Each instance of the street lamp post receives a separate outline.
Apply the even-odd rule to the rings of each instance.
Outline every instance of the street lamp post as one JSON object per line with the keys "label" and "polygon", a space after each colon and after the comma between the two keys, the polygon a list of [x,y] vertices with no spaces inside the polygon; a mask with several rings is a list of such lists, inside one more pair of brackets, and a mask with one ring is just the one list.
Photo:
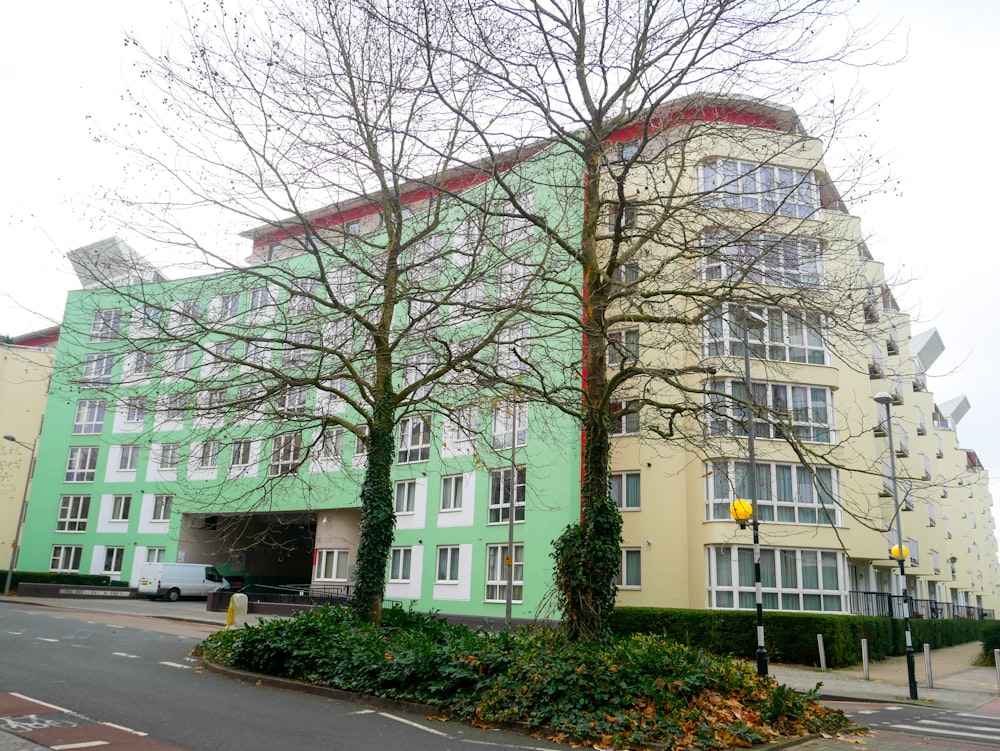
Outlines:
{"label": "street lamp post", "polygon": [[18,520],[14,533],[10,558],[7,571],[3,596],[9,596],[12,583],[12,576],[18,560],[20,536],[25,518],[29,486],[33,473],[35,461],[35,450],[37,443],[37,437],[31,446],[18,440],[13,435],[5,434],[3,439],[17,444],[30,450],[31,457],[23,491]]}
{"label": "street lamp post", "polygon": [[892,396],[886,392],[880,392],[873,397],[875,401],[886,408],[886,423],[889,448],[890,468],[894,514],[897,536],[897,544],[890,552],[891,557],[897,558],[899,566],[905,638],[905,649],[910,699],[916,700],[918,696],[915,672],[915,658],[909,619],[909,605],[906,585],[905,562],[908,552],[903,543],[901,509],[898,497],[898,487],[895,463],[895,450],[893,439],[891,411]]}
{"label": "street lamp post", "polygon": [[[744,381],[746,402],[743,409],[748,439],[748,477],[750,500],[750,512],[753,542],[757,644],[756,653],[757,675],[768,676],[768,656],[765,645],[763,617],[763,608],[757,482],[757,474],[755,450],[755,428],[751,406],[752,392],[749,333],[751,327],[761,331],[766,325],[766,320],[746,308],[738,309],[738,315],[742,322],[742,334],[744,349]],[[733,504],[734,510],[739,504]],[[745,517],[740,522],[747,521]]]}

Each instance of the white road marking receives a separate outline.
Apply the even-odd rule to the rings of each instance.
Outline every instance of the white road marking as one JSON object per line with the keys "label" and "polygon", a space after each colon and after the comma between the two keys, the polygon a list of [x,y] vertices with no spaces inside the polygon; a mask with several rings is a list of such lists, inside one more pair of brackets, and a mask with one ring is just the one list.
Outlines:
{"label": "white road marking", "polygon": [[[986,726],[964,725],[961,727],[971,730],[975,730],[989,732],[1000,732],[1000,727],[996,726]],[[947,727],[954,727],[954,723],[948,723],[932,720],[921,720],[920,724],[941,725]]]}
{"label": "white road marking", "polygon": [[376,711],[371,709],[370,709],[366,709],[364,710],[360,710],[353,712],[349,714],[356,715],[360,715],[373,713]]}
{"label": "white road marking", "polygon": [[10,691],[10,695],[45,706],[58,711],[74,715],[74,716],[81,717],[83,716],[71,710],[21,694]]}
{"label": "white road marking", "polygon": [[857,714],[864,715],[873,714],[877,713],[878,710],[860,710],[855,713]]}
{"label": "white road marking", "polygon": [[21,635],[25,632],[19,631],[9,631],[8,633],[12,635]]}
{"label": "white road marking", "polygon": [[135,730],[124,726],[109,722],[103,722],[99,724],[133,734],[139,736],[146,736],[149,734],[144,732]]}
{"label": "white road marking", "polygon": [[123,629],[127,627],[119,625],[111,624],[107,624],[110,628]]}
{"label": "white road marking", "polygon": [[47,642],[54,643],[60,641],[57,639],[41,637],[35,637],[39,640]]}
{"label": "white road marking", "polygon": [[115,656],[120,656],[128,658],[139,658],[139,656],[137,655],[121,652],[113,652],[112,654]]}
{"label": "white road marking", "polygon": [[883,708],[888,711],[896,711],[902,709],[902,707],[900,706],[887,706]]}
{"label": "white road marking", "polygon": [[161,661],[159,664],[172,667],[184,669],[191,669],[191,666],[167,661]]}
{"label": "white road marking", "polygon": [[996,734],[989,735],[980,733],[972,733],[928,727],[922,724],[918,725],[898,725],[894,724],[889,726],[891,729],[911,730],[923,733],[932,733],[943,734],[951,736],[961,736],[971,738],[987,739],[996,740],[1000,739],[1000,735]]}
{"label": "white road marking", "polygon": [[414,728],[422,730],[435,735],[450,738],[450,737],[447,733],[431,728],[425,726],[407,719],[384,712],[378,712],[379,715],[410,726]]}
{"label": "white road marking", "polygon": [[108,741],[95,740],[97,741],[82,742],[58,745],[50,747],[53,751],[57,751],[75,749],[89,748],[109,745]]}

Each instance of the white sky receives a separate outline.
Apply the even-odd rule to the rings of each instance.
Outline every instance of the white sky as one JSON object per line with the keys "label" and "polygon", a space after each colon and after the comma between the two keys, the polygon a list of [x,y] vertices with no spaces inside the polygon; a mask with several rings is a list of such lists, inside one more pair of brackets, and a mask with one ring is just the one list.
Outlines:
{"label": "white sky", "polygon": [[[987,309],[997,295],[998,257],[989,251],[992,196],[1000,169],[1000,148],[985,131],[997,115],[995,41],[1000,33],[1000,5],[982,0],[955,0],[946,4],[929,0],[858,0],[858,22],[875,18],[886,30],[900,22],[908,37],[907,60],[889,69],[862,72],[861,82],[881,103],[864,131],[889,156],[900,190],[849,208],[862,218],[873,256],[886,263],[887,273],[913,280],[896,292],[901,305],[917,317],[914,332],[935,325],[948,349],[931,370],[930,385],[940,403],[964,392],[973,405],[958,430],[963,447],[975,449],[994,476],[994,497],[1000,495],[1000,405],[992,381],[1000,371],[1000,348],[991,338],[1000,334]],[[17,334],[46,327],[60,318],[66,290],[78,286],[63,253],[117,233],[145,255],[156,251],[141,239],[101,223],[98,210],[104,190],[134,175],[117,154],[93,141],[90,127],[112,130],[126,119],[121,103],[127,60],[122,30],[133,29],[156,48],[177,9],[166,0],[37,1],[9,4],[4,10],[5,37],[0,47],[0,87],[9,113],[0,122],[0,141],[6,145],[0,194],[6,240],[0,283],[0,333]],[[237,248],[245,241],[230,237],[220,239]]]}

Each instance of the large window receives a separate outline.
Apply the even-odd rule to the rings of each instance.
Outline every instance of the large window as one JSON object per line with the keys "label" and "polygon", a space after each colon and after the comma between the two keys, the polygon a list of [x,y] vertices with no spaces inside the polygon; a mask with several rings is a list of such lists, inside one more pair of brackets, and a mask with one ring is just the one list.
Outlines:
{"label": "large window", "polygon": [[398,464],[409,463],[429,460],[431,440],[430,417],[425,415],[404,418],[400,423],[400,441],[398,455]]}
{"label": "large window", "polygon": [[411,574],[412,548],[406,547],[397,547],[391,549],[390,556],[390,561],[389,582],[409,582]]}
{"label": "large window", "polygon": [[70,447],[65,477],[65,482],[92,482],[95,478],[99,447]]}
{"label": "large window", "polygon": [[287,341],[282,352],[282,365],[287,366],[299,366],[307,364],[313,357],[315,353],[313,346],[314,333],[307,328],[288,332]]}
{"label": "large window", "polygon": [[105,550],[105,558],[103,570],[103,574],[120,575],[122,571],[125,547],[107,547]]}
{"label": "large window", "polygon": [[102,431],[106,405],[106,400],[82,400],[77,403],[77,407],[73,430],[73,434],[98,434]]}
{"label": "large window", "polygon": [[349,571],[348,562],[349,551],[345,549],[325,549],[317,551],[315,576],[316,580],[327,581],[337,581],[344,582],[348,581]]}
{"label": "large window", "polygon": [[218,461],[220,450],[220,441],[205,441],[199,445],[197,453],[197,467],[204,469],[213,469],[218,467]]}
{"label": "large window", "polygon": [[[842,554],[838,552],[796,549],[762,549],[760,563],[763,607],[770,610],[841,612],[844,608],[842,587]],[[709,591],[710,606],[714,608],[755,609],[755,567],[752,547],[719,547],[708,549],[710,586]]]}
{"label": "large window", "polygon": [[629,329],[621,331],[609,332],[608,337],[606,359],[608,367],[617,367],[636,363],[639,356],[639,329]]}
{"label": "large window", "polygon": [[728,233],[714,232],[705,234],[702,238],[702,248],[705,255],[705,276],[707,280],[725,279],[743,281],[774,286],[797,287],[818,285],[822,282],[821,265],[822,246],[816,240],[787,236],[760,234],[735,236]]}
{"label": "large window", "polygon": [[161,444],[160,449],[160,455],[159,468],[162,470],[175,470],[179,464],[180,445],[175,443]]}
{"label": "large window", "polygon": [[500,271],[498,289],[498,298],[500,302],[513,303],[525,299],[531,280],[532,270],[530,257],[526,256],[501,267]]}
{"label": "large window", "polygon": [[752,383],[752,398],[748,400],[745,384],[741,381],[712,381],[707,388],[712,392],[708,398],[710,433],[747,436],[744,402],[750,401],[757,416],[765,415],[770,420],[758,419],[754,421],[755,437],[780,439],[792,435],[805,442],[829,443],[833,440],[832,411],[832,395],[827,388],[782,384]]}
{"label": "large window", "polygon": [[[510,494],[511,468],[491,471],[489,511],[488,516],[488,523],[492,524],[507,523],[510,517]],[[517,468],[515,488],[515,511],[514,520],[519,522],[525,519],[526,470],[523,466]]]}
{"label": "large window", "polygon": [[114,365],[114,356],[102,354],[88,354],[85,358],[82,379],[82,384],[93,387],[105,387],[110,385],[111,381],[111,376]]}
{"label": "large window", "polygon": [[621,551],[621,560],[620,569],[616,581],[617,586],[622,589],[641,589],[641,548],[623,548]]}
{"label": "large window", "polygon": [[458,582],[460,574],[460,550],[459,546],[443,546],[437,548],[437,563],[436,582],[441,583],[454,583]]}
{"label": "large window", "polygon": [[163,547],[149,547],[146,552],[146,563],[160,563],[165,561],[166,555],[166,549]]}
{"label": "large window", "polygon": [[[748,333],[751,357],[774,361],[825,365],[828,361],[822,334],[822,318],[817,314],[782,310],[778,308],[751,308],[751,312],[766,321],[766,326],[759,328],[751,327]],[[731,309],[725,312],[720,310],[708,321],[706,331],[706,355],[710,357],[723,356],[744,357],[742,312]]]}
{"label": "large window", "polygon": [[290,388],[279,395],[277,402],[277,410],[279,414],[285,416],[305,414],[308,397],[308,389],[304,386],[295,386]]}
{"label": "large window", "polygon": [[53,545],[49,570],[53,572],[63,572],[70,573],[79,572],[81,563],[83,546],[69,545]]}
{"label": "large window", "polygon": [[627,400],[610,402],[611,416],[611,424],[610,429],[611,435],[633,435],[638,433],[640,428],[640,415],[638,409],[638,400]]}
{"label": "large window", "polygon": [[457,475],[445,476],[441,478],[442,487],[440,507],[440,511],[456,511],[461,509],[463,505],[463,476],[460,474]]}
{"label": "large window", "polygon": [[[507,544],[487,545],[487,567],[485,600],[495,602],[505,602],[507,598],[507,583],[510,567],[508,560],[509,549]],[[521,602],[523,598],[524,554],[524,548],[522,544],[515,544],[513,551],[513,572],[511,596],[511,602]]]}
{"label": "large window", "polygon": [[130,510],[132,499],[132,495],[114,495],[110,519],[117,522],[128,521],[130,514]]}
{"label": "large window", "polygon": [[70,532],[86,532],[91,497],[87,495],[66,495],[61,497],[56,530]]}
{"label": "large window", "polygon": [[511,403],[507,401],[500,401],[493,408],[493,425],[492,446],[496,449],[505,449],[510,448],[515,437],[515,424],[516,426],[516,446],[521,447],[525,446],[527,442],[527,403]]}
{"label": "large window", "polygon": [[233,441],[232,448],[231,466],[247,466],[251,463],[252,449],[253,442],[247,439]]}
{"label": "large window", "polygon": [[617,507],[621,510],[639,510],[641,506],[641,477],[639,472],[620,472],[610,474],[609,484],[611,497],[615,502]]}
{"label": "large window", "polygon": [[301,451],[302,437],[300,432],[276,436],[273,441],[273,447],[269,473],[272,477],[296,472],[301,460]]}
{"label": "large window", "polygon": [[[839,512],[834,500],[836,494],[834,470],[829,467],[756,462],[758,521],[807,524],[834,524],[839,522]],[[750,499],[749,463],[717,461],[710,464],[706,476],[709,519],[730,520],[730,504],[737,498]]]}
{"label": "large window", "polygon": [[703,162],[700,166],[701,188],[705,194],[705,201],[707,205],[800,218],[811,218],[820,206],[818,188],[814,177],[811,172],[776,166],[726,159]]}
{"label": "large window", "polygon": [[120,445],[119,465],[118,469],[121,471],[136,471],[138,464],[139,450],[139,446],[135,445]]}
{"label": "large window", "polygon": [[147,405],[147,401],[145,397],[130,397],[125,400],[125,414],[124,421],[130,423],[143,423],[145,419]]}
{"label": "large window", "polygon": [[121,309],[96,310],[93,314],[90,338],[90,342],[109,342],[117,340],[119,336],[121,317]]}
{"label": "large window", "polygon": [[185,417],[188,407],[188,398],[186,394],[170,394],[165,397],[164,406],[164,416],[166,420],[173,421],[183,421]]}
{"label": "large window", "polygon": [[526,323],[506,328],[499,333],[498,341],[496,346],[497,356],[496,366],[498,375],[505,377],[512,377],[526,373],[529,369],[530,355],[530,325]]}
{"label": "large window", "polygon": [[172,509],[173,495],[159,494],[154,496],[154,502],[152,516],[152,521],[169,521],[170,516]]}
{"label": "large window", "polygon": [[415,510],[416,480],[396,481],[395,488],[395,502],[394,509],[397,514],[413,514]]}

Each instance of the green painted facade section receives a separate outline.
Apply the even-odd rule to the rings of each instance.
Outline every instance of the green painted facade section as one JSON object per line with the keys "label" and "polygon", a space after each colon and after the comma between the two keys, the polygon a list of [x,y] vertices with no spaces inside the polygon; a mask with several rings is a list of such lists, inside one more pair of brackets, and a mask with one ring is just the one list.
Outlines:
{"label": "green painted facade section", "polygon": [[[83,573],[104,573],[135,586],[142,562],[162,554],[163,560],[214,563],[224,574],[251,581],[339,584],[343,571],[334,551],[346,550],[348,571],[354,561],[362,470],[353,433],[340,433],[338,458],[321,459],[323,417],[329,430],[360,421],[350,405],[322,402],[313,386],[307,386],[304,412],[274,408],[277,393],[263,395],[251,410],[239,392],[324,374],[322,353],[303,366],[287,363],[282,332],[311,329],[321,343],[334,319],[326,310],[291,312],[290,281],[317,273],[314,257],[304,254],[252,269],[118,289],[73,291],[68,297],[24,531],[19,571],[76,570]],[[425,407],[418,399],[400,411],[401,421],[427,415],[431,426],[429,452],[396,465],[392,480],[415,486],[402,489],[394,544],[399,550],[385,596],[424,611],[503,618],[505,590],[487,586],[489,545],[507,545],[507,518],[490,508],[491,472],[510,467],[510,448],[492,449],[493,410],[508,411],[515,395],[491,392],[452,373],[447,382],[435,384]],[[577,417],[543,404],[530,404],[523,444],[516,447],[516,463],[527,475],[524,520],[514,524],[516,544],[523,545],[523,596],[514,603],[513,617],[558,617],[551,605],[551,541],[579,517],[580,433]],[[517,167],[539,214],[578,226],[579,186],[556,175],[580,174],[572,160],[547,154]],[[579,332],[545,317],[529,316],[532,364],[554,383],[578,377]],[[507,250],[560,273],[565,254],[547,245],[538,228],[523,228]],[[436,338],[456,344],[480,337],[490,317],[457,324],[446,307],[437,313]],[[275,452],[274,436],[302,433],[300,463],[295,473],[269,476]],[[477,411],[478,440],[459,442],[444,411],[451,406]],[[449,201],[436,232],[446,250],[456,242],[462,207]],[[539,286],[536,307],[580,305],[555,284]],[[266,349],[264,364],[275,376],[237,364],[253,356],[243,339],[258,339]],[[120,311],[116,336],[102,337],[94,311]],[[178,306],[184,301],[197,301],[196,322],[179,328]],[[113,357],[107,385],[84,382],[89,355],[91,381],[100,380],[102,354]],[[270,311],[250,313],[254,296],[268,287],[274,304]],[[416,338],[398,349],[400,364],[426,347]],[[358,307],[374,302],[362,276],[356,277]],[[483,283],[486,300],[498,297],[498,276],[492,273]],[[364,370],[364,341],[355,329],[351,345],[358,350],[358,372]],[[171,395],[187,398],[182,417],[171,418]],[[446,285],[450,259],[445,258],[431,271]],[[71,467],[70,460],[96,449],[96,462]],[[462,484],[461,509],[449,508],[459,477]],[[130,422],[137,397],[146,399],[145,414]],[[397,309],[397,326],[407,326],[406,304]],[[176,470],[169,470],[169,448],[177,445]],[[160,520],[165,496],[172,498],[168,516]],[[226,340],[234,340],[231,354],[218,355]],[[137,459],[123,458],[123,447],[135,447]],[[333,578],[322,577],[327,555]],[[124,511],[120,496],[131,497],[127,515]],[[190,362],[178,351],[191,344]],[[365,239],[377,248],[378,232]],[[483,357],[497,357],[493,344]]]}

